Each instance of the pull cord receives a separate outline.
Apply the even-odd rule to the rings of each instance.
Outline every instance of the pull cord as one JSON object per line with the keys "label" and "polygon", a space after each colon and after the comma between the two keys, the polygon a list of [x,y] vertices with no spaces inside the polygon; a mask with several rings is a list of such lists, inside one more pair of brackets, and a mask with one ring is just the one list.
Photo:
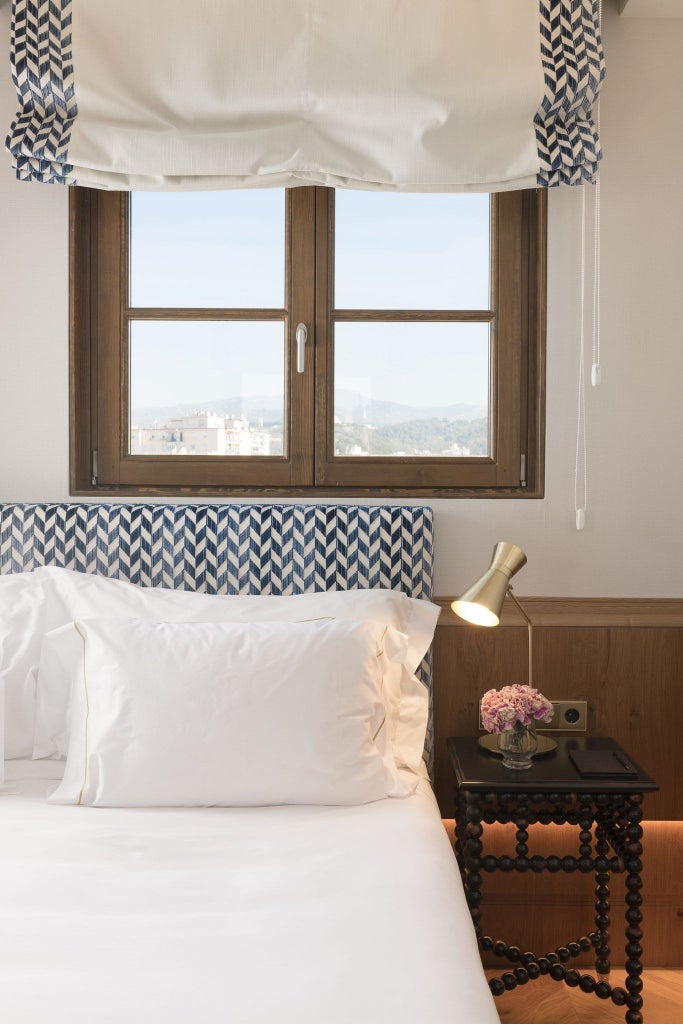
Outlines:
{"label": "pull cord", "polygon": [[[601,337],[600,333],[601,319],[600,301],[601,295],[601,189],[600,172],[597,173],[594,188],[594,256],[593,277],[593,297],[592,354],[591,383],[593,387],[600,387],[602,375],[601,360]],[[598,138],[600,138],[600,102],[598,98],[596,121]]]}
{"label": "pull cord", "polygon": [[585,311],[586,257],[586,188],[584,184],[581,188],[580,281],[580,308],[579,353],[577,406],[577,423],[574,484],[574,502],[576,530],[584,530],[587,499],[587,454],[585,388]]}

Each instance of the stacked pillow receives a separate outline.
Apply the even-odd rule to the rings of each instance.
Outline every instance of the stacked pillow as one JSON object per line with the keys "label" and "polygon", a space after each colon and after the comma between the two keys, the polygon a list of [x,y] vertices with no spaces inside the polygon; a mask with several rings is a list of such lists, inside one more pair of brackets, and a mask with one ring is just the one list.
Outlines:
{"label": "stacked pillow", "polygon": [[190,592],[137,587],[125,582],[48,567],[30,573],[0,577],[0,685],[5,691],[5,757],[67,757],[66,775],[55,800],[106,805],[285,803],[357,803],[412,791],[397,768],[420,772],[427,719],[427,693],[414,674],[432,640],[439,607],[392,591],[339,591],[293,596],[211,596]]}
{"label": "stacked pillow", "polygon": [[47,580],[36,573],[0,575],[0,691],[4,691],[4,758],[9,759],[31,757],[32,749],[36,701],[36,675],[42,641],[50,627],[47,618]]}

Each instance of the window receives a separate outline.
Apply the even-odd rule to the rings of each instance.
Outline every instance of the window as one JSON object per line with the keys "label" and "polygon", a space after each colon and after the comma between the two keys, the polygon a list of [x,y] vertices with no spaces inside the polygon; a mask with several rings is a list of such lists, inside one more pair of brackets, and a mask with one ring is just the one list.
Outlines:
{"label": "window", "polygon": [[184,494],[370,494],[542,496],[543,388],[545,277],[545,195],[539,191],[498,194],[394,194],[308,188],[198,193],[116,193],[71,189],[71,483],[73,493]]}

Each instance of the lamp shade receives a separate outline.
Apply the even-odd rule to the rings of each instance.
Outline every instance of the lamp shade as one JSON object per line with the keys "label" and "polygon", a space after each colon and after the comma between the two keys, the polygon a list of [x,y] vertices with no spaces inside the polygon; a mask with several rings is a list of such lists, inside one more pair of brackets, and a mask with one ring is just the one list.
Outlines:
{"label": "lamp shade", "polygon": [[498,626],[500,613],[507,593],[511,577],[525,565],[527,560],[525,553],[519,546],[509,542],[499,542],[495,545],[489,569],[451,605],[454,612],[462,618],[477,625],[490,626]]}

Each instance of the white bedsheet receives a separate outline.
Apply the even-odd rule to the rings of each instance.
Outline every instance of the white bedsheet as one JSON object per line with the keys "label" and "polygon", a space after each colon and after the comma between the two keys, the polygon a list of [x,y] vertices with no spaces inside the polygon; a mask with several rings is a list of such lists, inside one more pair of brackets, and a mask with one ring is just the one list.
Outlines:
{"label": "white bedsheet", "polygon": [[356,807],[290,807],[239,809],[118,810],[50,806],[44,802],[48,781],[24,777],[18,765],[0,792],[0,1015],[3,1024],[268,1024],[499,1024],[486,983],[455,862],[428,782],[422,782],[415,796]]}

